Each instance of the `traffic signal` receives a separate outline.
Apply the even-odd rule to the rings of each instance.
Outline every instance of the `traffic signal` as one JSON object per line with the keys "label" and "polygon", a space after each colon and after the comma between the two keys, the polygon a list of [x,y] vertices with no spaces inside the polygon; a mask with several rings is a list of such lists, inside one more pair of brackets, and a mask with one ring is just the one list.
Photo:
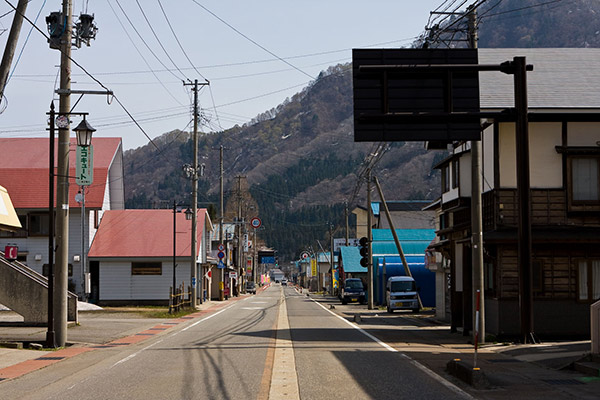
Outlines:
{"label": "traffic signal", "polygon": [[369,255],[369,242],[367,237],[362,237],[359,241],[359,251],[361,256],[360,265],[366,268],[368,268],[369,262],[370,264]]}

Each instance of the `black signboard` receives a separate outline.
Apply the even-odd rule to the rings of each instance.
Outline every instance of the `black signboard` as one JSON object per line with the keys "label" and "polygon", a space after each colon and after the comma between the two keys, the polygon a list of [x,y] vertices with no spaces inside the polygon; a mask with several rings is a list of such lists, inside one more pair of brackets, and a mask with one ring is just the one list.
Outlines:
{"label": "black signboard", "polygon": [[353,49],[353,77],[355,141],[435,141],[480,140],[480,117],[474,114],[480,112],[479,99],[479,72],[474,68],[461,69],[460,66],[478,64],[477,49]]}

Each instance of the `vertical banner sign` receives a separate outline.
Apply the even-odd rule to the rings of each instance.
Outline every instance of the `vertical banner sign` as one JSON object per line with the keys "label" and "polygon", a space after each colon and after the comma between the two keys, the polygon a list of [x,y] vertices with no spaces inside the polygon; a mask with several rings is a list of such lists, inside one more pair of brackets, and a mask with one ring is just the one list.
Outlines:
{"label": "vertical banner sign", "polygon": [[315,259],[311,259],[311,274],[312,276],[316,276],[318,275],[317,268],[317,260]]}
{"label": "vertical banner sign", "polygon": [[244,234],[243,239],[244,246],[243,247],[243,251],[247,253],[249,250],[249,245],[248,234]]}
{"label": "vertical banner sign", "polygon": [[76,155],[76,184],[80,186],[87,186],[93,184],[93,146],[85,147],[81,146],[77,146]]}

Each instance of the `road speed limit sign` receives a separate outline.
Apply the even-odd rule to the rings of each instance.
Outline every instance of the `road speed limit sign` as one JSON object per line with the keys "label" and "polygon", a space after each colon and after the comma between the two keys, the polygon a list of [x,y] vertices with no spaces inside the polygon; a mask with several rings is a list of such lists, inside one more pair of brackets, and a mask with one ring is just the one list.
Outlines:
{"label": "road speed limit sign", "polygon": [[257,217],[253,217],[250,222],[252,227],[256,229],[260,227],[262,223],[260,219]]}

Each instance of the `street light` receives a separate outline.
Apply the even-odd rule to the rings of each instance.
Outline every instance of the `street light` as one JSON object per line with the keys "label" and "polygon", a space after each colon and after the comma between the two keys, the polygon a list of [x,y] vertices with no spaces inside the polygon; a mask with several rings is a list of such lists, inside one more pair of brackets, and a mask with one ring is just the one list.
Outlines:
{"label": "street light", "polygon": [[96,130],[86,120],[84,115],[82,121],[78,125],[78,126],[73,129],[75,131],[77,140],[77,145],[83,147],[88,147],[91,145],[92,135]]}
{"label": "street light", "polygon": [[[173,307],[170,308],[169,312],[174,312],[174,306],[173,302],[176,288],[176,262],[177,258],[176,253],[176,214],[182,212],[182,210],[177,208],[177,204],[174,200],[173,205],[173,271],[171,300]],[[184,213],[187,220],[192,220],[193,212],[188,207]]]}

